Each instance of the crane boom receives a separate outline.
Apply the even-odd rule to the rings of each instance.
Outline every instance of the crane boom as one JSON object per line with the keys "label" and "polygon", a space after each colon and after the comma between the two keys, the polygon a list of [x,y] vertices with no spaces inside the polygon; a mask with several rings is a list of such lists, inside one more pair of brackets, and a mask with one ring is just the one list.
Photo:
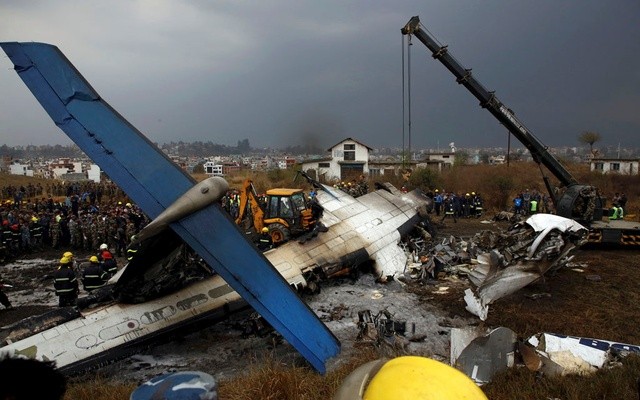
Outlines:
{"label": "crane boom", "polygon": [[432,56],[443,64],[456,78],[457,83],[461,84],[471,92],[480,102],[481,107],[485,108],[519,140],[530,152],[536,162],[545,165],[564,186],[575,185],[577,181],[548,150],[526,127],[523,123],[518,120],[511,110],[500,101],[492,91],[488,91],[481,83],[476,80],[469,69],[464,68],[448,51],[447,46],[442,46],[425,31],[420,26],[419,16],[413,16],[403,29],[401,33],[414,35],[419,40],[432,52]]}
{"label": "crane boom", "polygon": [[413,35],[425,45],[432,53],[432,57],[440,61],[456,77],[456,81],[472,93],[480,102],[480,106],[485,108],[519,140],[530,152],[535,162],[544,165],[560,182],[567,189],[559,200],[546,179],[545,183],[556,205],[557,214],[565,217],[572,218],[587,224],[594,220],[602,219],[602,201],[595,187],[580,184],[569,172],[527,128],[524,124],[517,119],[513,112],[496,97],[494,92],[488,90],[472,75],[471,70],[463,67],[448,51],[447,46],[441,45],[422,28],[418,16],[414,16],[401,30],[403,35]]}

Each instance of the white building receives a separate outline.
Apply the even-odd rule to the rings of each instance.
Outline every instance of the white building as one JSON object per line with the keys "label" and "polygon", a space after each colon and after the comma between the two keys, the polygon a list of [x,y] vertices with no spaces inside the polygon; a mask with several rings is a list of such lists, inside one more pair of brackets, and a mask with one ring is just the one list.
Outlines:
{"label": "white building", "polygon": [[32,177],[34,176],[34,172],[29,165],[22,164],[18,163],[13,163],[15,164],[10,164],[9,169],[9,173],[13,175],[19,175]]}
{"label": "white building", "polygon": [[90,164],[86,171],[87,177],[90,180],[96,183],[100,183],[101,179],[101,171],[100,167],[96,164]]}
{"label": "white building", "polygon": [[357,177],[364,174],[369,174],[369,152],[373,149],[352,138],[347,138],[328,149],[331,155],[331,157],[306,161],[302,162],[302,170],[313,176],[315,171],[316,179],[323,179],[327,182],[345,180]]}
{"label": "white building", "polygon": [[450,168],[454,166],[455,160],[455,152],[448,152],[446,153],[429,153],[425,154],[425,158],[416,164],[416,168],[431,168],[441,172],[442,171]]}
{"label": "white building", "polygon": [[590,170],[600,172],[604,174],[613,173],[625,175],[639,175],[639,168],[640,160],[636,159],[617,159],[597,158],[593,158],[590,162]]}
{"label": "white building", "polygon": [[218,164],[214,161],[208,161],[203,165],[204,167],[205,174],[212,176],[224,176],[223,171],[223,166],[222,164]]}

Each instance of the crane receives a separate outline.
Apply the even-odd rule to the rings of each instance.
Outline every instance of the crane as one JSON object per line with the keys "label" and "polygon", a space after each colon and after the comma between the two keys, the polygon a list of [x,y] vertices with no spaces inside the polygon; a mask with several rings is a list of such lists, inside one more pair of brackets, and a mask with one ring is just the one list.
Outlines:
{"label": "crane", "polygon": [[401,30],[403,35],[413,35],[432,52],[432,57],[442,63],[456,78],[456,82],[462,85],[474,95],[480,102],[480,106],[486,109],[520,141],[530,152],[534,160],[538,165],[542,164],[557,178],[564,190],[561,197],[545,175],[544,182],[555,205],[557,214],[564,217],[573,219],[587,225],[596,220],[601,220],[603,215],[603,202],[597,189],[589,185],[580,184],[571,174],[549,151],[515,115],[512,110],[499,100],[493,91],[489,91],[473,76],[471,70],[461,65],[450,53],[447,46],[440,45],[422,26],[418,16],[413,16]]}

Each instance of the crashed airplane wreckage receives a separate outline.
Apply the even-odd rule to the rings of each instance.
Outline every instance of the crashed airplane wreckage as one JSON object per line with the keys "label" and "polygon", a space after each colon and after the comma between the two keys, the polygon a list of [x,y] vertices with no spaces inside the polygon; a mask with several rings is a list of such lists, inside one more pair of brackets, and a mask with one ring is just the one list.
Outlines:
{"label": "crashed airplane wreckage", "polygon": [[306,287],[308,277],[318,274],[331,276],[369,260],[375,261],[377,275],[382,280],[404,270],[407,258],[399,245],[401,237],[424,220],[430,200],[419,192],[402,193],[390,185],[382,185],[380,189],[356,199],[344,192],[318,183],[318,200],[324,211],[321,221],[326,230],[305,243],[291,242],[263,254],[253,246],[216,201],[227,185],[222,179],[211,179],[197,184],[101,98],[56,47],[40,43],[0,43],[20,76],[55,123],[127,193],[153,221],[140,236],[139,250],[133,260],[113,278],[110,285],[79,301],[79,307],[59,309],[43,316],[34,317],[2,330],[0,353],[17,354],[42,360],[54,360],[63,372],[76,372],[127,353],[130,349],[159,335],[211,317],[222,316],[248,303],[320,372],[325,373],[325,361],[339,352],[341,344],[300,298],[293,288]]}
{"label": "crashed airplane wreckage", "polygon": [[[0,352],[16,353],[40,359],[55,360],[62,371],[75,372],[126,354],[172,330],[184,328],[188,325],[220,319],[247,306],[240,296],[170,229],[157,229],[163,223],[160,216],[137,235],[143,237],[135,256],[111,281],[109,285],[79,300],[79,309],[69,308],[57,309],[41,316],[36,316],[0,330]],[[320,221],[326,229],[303,243],[292,241],[263,254],[292,286],[298,289],[307,288],[310,282],[342,274],[367,261],[374,260],[374,272],[381,281],[405,271],[407,257],[399,242],[416,226],[426,226],[425,212],[431,201],[418,191],[402,193],[390,184],[382,185],[383,189],[355,198],[337,189],[316,183],[318,200],[325,209]],[[216,185],[226,186],[226,182],[217,177]],[[200,192],[197,185],[193,192]]]}
{"label": "crashed airplane wreckage", "polygon": [[[180,201],[182,196],[195,186],[195,181],[172,161],[148,139],[106,103],[57,48],[46,43],[0,43],[15,66],[15,70],[57,126],[65,132],[151,219],[155,219]],[[325,362],[340,352],[340,342],[299,297],[279,271],[245,238],[219,204],[203,202],[182,216],[168,216],[160,226],[167,225],[223,280],[258,312],[319,372],[325,372]],[[52,359],[69,368],[90,358],[102,355],[120,344],[132,342],[158,329],[165,329],[201,314],[214,302],[193,292],[183,294],[156,304],[124,305],[109,306],[37,334],[28,346],[22,341],[10,344],[4,349],[41,359]],[[206,197],[207,186],[200,186],[196,195]],[[173,313],[183,311],[180,317]],[[185,203],[192,203],[186,196]]]}

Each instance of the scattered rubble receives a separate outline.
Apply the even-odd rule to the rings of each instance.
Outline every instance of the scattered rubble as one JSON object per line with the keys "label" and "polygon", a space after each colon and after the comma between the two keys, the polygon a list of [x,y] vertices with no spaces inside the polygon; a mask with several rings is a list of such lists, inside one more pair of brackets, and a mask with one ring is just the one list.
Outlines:
{"label": "scattered rubble", "polygon": [[532,371],[551,376],[574,374],[585,375],[593,373],[599,369],[617,365],[620,358],[632,353],[640,353],[640,346],[617,343],[605,340],[569,336],[550,333],[536,334],[525,341],[518,339],[513,331],[503,326],[492,330],[471,327],[469,328],[456,328],[451,330],[451,365],[461,370],[479,384],[488,383],[497,372],[516,366],[524,366]]}
{"label": "scattered rubble", "polygon": [[406,248],[411,249],[408,265],[408,272],[412,279],[424,282],[438,278],[443,274],[465,275],[476,289],[467,289],[464,297],[468,310],[482,320],[486,320],[488,313],[488,306],[496,300],[514,292],[568,264],[572,260],[571,252],[585,241],[586,228],[572,220],[549,214],[537,214],[527,219],[526,223],[518,222],[512,225],[507,231],[498,233],[487,229],[466,240],[451,236],[431,245],[420,237],[407,240]]}

